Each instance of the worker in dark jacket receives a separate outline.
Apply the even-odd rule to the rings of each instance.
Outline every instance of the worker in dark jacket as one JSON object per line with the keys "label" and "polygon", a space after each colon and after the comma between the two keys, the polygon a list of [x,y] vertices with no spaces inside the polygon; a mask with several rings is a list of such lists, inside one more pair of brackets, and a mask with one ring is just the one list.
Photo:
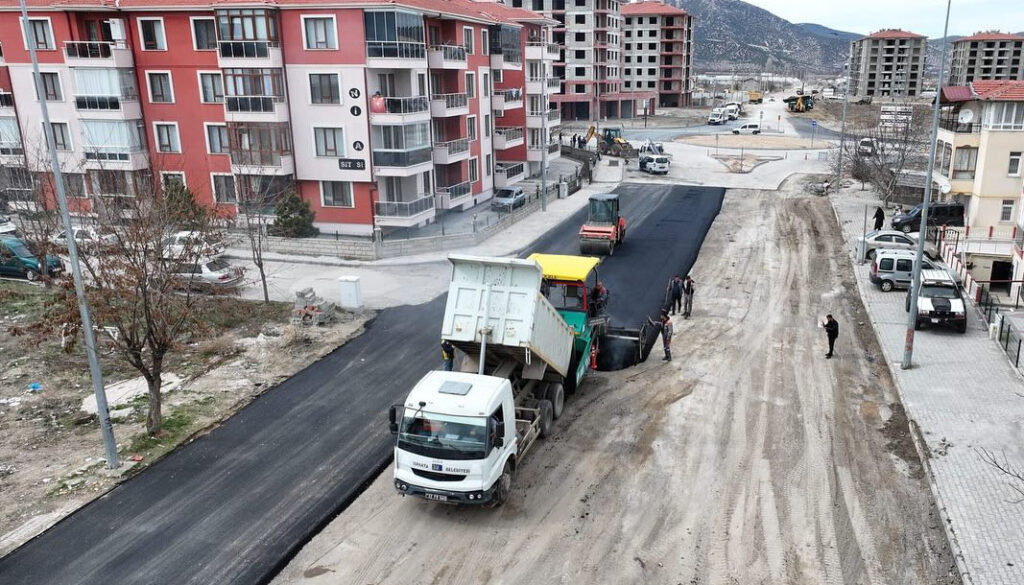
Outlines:
{"label": "worker in dark jacket", "polygon": [[683,300],[683,312],[684,318],[688,319],[690,316],[692,311],[693,297],[695,290],[693,279],[688,275],[682,284]]}
{"label": "worker in dark jacket", "polygon": [[671,340],[673,333],[673,324],[670,318],[669,314],[666,310],[662,310],[659,321],[655,321],[648,317],[648,322],[659,330],[662,338],[665,355],[662,361],[671,361]]}
{"label": "worker in dark jacket", "polygon": [[876,207],[876,210],[873,216],[874,222],[874,230],[877,231],[882,229],[884,222],[885,217],[884,212],[881,207]]}
{"label": "worker in dark jacket", "polygon": [[839,333],[839,324],[830,313],[826,317],[826,321],[823,325],[828,338],[829,351],[826,355],[827,360],[833,358],[834,345]]}
{"label": "worker in dark jacket", "polygon": [[442,339],[441,344],[441,351],[444,364],[444,371],[453,371],[454,353],[455,349],[452,343],[448,340]]}
{"label": "worker in dark jacket", "polygon": [[597,281],[596,285],[592,291],[592,296],[594,307],[594,314],[595,316],[603,314],[606,308],[609,296],[609,293],[601,281]]}
{"label": "worker in dark jacket", "polygon": [[669,282],[667,286],[666,292],[669,302],[670,314],[674,315],[681,310],[682,297],[683,293],[683,280],[677,273]]}

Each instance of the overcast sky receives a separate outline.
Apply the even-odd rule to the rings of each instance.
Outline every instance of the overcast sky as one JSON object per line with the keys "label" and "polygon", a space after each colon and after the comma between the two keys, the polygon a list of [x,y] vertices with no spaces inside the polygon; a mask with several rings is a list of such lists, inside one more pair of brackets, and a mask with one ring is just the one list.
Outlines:
{"label": "overcast sky", "polygon": [[[836,29],[865,34],[883,28],[902,28],[932,37],[941,37],[943,28],[946,2],[942,0],[863,0],[835,2],[810,0],[745,0],[750,3],[770,11],[794,23],[809,22],[823,25]],[[1012,32],[1024,32],[1024,0],[953,0],[949,29],[951,35],[968,35],[980,30],[1013,28]]]}

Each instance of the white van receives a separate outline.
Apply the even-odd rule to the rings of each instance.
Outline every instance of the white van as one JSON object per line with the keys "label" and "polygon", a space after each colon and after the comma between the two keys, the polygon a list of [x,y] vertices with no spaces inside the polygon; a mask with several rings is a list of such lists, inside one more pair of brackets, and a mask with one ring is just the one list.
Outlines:
{"label": "white van", "polygon": [[719,125],[725,123],[726,117],[724,113],[719,109],[714,109],[709,115],[707,122],[708,125]]}
{"label": "white van", "polygon": [[732,130],[732,134],[751,134],[756,135],[761,132],[761,127],[759,122],[748,122]]}
{"label": "white van", "polygon": [[[884,293],[897,289],[909,289],[912,281],[914,264],[917,252],[909,250],[891,250],[878,250],[872,263],[870,275],[871,282],[879,286]],[[960,281],[959,275],[937,263],[923,257],[922,262],[922,270],[935,270],[944,272],[959,285]]]}
{"label": "white van", "polygon": [[654,174],[667,174],[669,170],[669,158],[663,155],[642,155],[639,159],[639,168],[643,171]]}

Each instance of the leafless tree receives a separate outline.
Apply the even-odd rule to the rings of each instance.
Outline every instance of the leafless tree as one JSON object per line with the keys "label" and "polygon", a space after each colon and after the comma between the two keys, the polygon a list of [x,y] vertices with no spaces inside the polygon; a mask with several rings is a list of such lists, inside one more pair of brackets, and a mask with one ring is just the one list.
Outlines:
{"label": "leafless tree", "polygon": [[1019,503],[1024,502],[1024,468],[1019,467],[1010,462],[1004,453],[1000,456],[989,450],[984,448],[977,449],[979,455],[983,461],[996,469],[1000,473],[1008,478],[1009,482],[1009,487],[1019,495],[1013,503]]}
{"label": "leafless tree", "polygon": [[278,200],[288,191],[297,188],[291,180],[286,181],[268,174],[255,174],[251,175],[236,175],[235,179],[240,223],[249,247],[250,256],[258,271],[264,302],[270,301],[264,257],[270,227],[274,221],[274,208]]}

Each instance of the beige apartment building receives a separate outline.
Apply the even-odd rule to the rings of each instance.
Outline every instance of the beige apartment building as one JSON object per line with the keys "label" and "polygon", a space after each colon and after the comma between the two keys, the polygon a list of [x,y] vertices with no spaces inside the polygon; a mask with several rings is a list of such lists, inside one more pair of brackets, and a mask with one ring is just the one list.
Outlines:
{"label": "beige apartment building", "polygon": [[949,81],[950,86],[963,86],[970,82],[984,80],[1024,80],[1024,36],[997,32],[982,32],[955,41],[952,46],[952,56]]}
{"label": "beige apartment building", "polygon": [[693,88],[692,58],[693,54],[693,17],[683,10],[660,1],[643,1],[623,5],[620,12],[625,21],[624,44],[624,91],[645,91],[656,90],[658,94],[657,107],[682,107],[690,105]]}
{"label": "beige apartment building", "polygon": [[852,42],[849,66],[851,91],[857,96],[902,97],[911,97],[919,95],[923,87],[927,40],[925,36],[898,29],[886,29]]}

